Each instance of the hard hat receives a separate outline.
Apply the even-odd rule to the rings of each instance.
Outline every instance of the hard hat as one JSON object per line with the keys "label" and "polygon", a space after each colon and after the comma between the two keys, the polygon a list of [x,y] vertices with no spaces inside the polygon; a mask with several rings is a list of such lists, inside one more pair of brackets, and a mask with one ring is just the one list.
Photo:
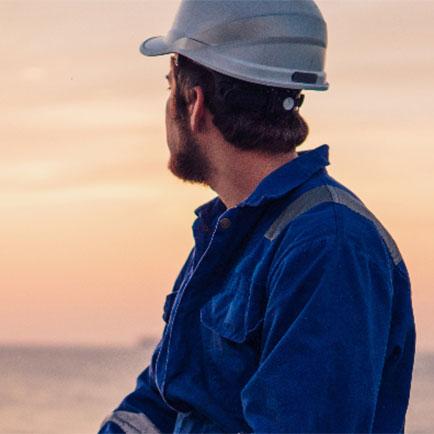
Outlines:
{"label": "hard hat", "polygon": [[159,36],[150,38],[144,41],[140,48],[141,53],[148,56],[154,56],[172,53],[178,53],[204,66],[223,74],[249,82],[270,86],[293,89],[328,90],[328,85],[324,69],[327,40],[327,27],[319,9],[313,0],[182,0],[172,27],[165,37]]}

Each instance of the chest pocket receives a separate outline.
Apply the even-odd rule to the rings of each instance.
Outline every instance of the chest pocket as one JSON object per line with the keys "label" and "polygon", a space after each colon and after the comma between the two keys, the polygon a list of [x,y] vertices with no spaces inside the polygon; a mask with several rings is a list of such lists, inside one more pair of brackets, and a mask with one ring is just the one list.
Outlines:
{"label": "chest pocket", "polygon": [[230,278],[225,287],[204,304],[200,311],[200,321],[206,328],[229,340],[239,343],[246,341],[253,333],[258,330],[263,321],[263,313],[265,309],[264,296],[264,286],[251,281],[250,278],[242,274],[237,274]]}

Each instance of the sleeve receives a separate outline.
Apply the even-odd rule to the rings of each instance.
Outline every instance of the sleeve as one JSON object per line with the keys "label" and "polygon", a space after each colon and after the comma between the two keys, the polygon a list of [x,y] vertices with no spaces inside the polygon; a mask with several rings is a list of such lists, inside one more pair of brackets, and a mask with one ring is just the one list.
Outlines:
{"label": "sleeve", "polygon": [[174,429],[177,413],[164,402],[150,374],[150,365],[138,376],[135,390],[124,398],[120,404],[102,423],[98,434],[143,433],[171,433]]}
{"label": "sleeve", "polygon": [[[159,347],[162,342],[161,339],[152,356],[152,363],[141,373],[137,379],[135,390],[124,398],[120,404],[102,423],[98,433],[99,434],[148,433],[172,433],[174,429],[177,416],[177,412],[167,405],[159,392],[152,375],[152,366],[159,352]],[[188,256],[174,284],[172,291],[166,298],[166,303],[164,307],[163,319],[166,323],[171,306],[167,301],[173,302],[173,296],[179,288],[193,260],[195,249],[194,246],[190,251]]]}
{"label": "sleeve", "polygon": [[260,359],[258,368],[243,388],[241,394],[244,417],[254,432],[283,433],[334,432],[371,432],[387,344],[391,314],[392,286],[388,270],[388,263],[378,264],[371,254],[347,241],[331,238],[312,241],[287,252],[274,268],[270,276],[268,298],[265,315]]}

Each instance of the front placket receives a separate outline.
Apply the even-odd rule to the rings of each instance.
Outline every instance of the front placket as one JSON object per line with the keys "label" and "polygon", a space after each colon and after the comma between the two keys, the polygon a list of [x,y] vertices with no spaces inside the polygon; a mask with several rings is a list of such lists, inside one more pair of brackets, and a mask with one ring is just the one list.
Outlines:
{"label": "front placket", "polygon": [[[188,314],[194,311],[198,312],[200,307],[212,294],[212,289],[219,286],[219,279],[223,278],[228,269],[229,259],[235,257],[241,243],[249,235],[258,219],[258,213],[257,209],[241,208],[231,208],[220,215],[210,237],[207,246],[198,260],[194,261],[195,265],[183,283],[178,296],[173,306],[172,310],[156,364],[156,383],[165,402],[176,411],[184,411],[184,409],[175,408],[168,402],[167,395],[168,378],[175,367],[179,369],[179,364],[189,359],[189,342],[194,342],[194,329],[190,328],[186,329],[182,319]],[[187,363],[182,369],[188,369]]]}

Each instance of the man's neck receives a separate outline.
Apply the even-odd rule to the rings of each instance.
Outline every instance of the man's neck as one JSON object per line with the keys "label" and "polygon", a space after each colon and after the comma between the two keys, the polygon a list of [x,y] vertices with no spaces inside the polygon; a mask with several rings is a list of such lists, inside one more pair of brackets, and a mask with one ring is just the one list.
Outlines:
{"label": "man's neck", "polygon": [[227,208],[232,208],[250,196],[262,180],[269,174],[283,165],[294,159],[298,156],[296,152],[280,154],[274,156],[239,150],[231,146],[220,148],[212,157],[213,166],[214,166],[213,177],[208,184],[218,195]]}

